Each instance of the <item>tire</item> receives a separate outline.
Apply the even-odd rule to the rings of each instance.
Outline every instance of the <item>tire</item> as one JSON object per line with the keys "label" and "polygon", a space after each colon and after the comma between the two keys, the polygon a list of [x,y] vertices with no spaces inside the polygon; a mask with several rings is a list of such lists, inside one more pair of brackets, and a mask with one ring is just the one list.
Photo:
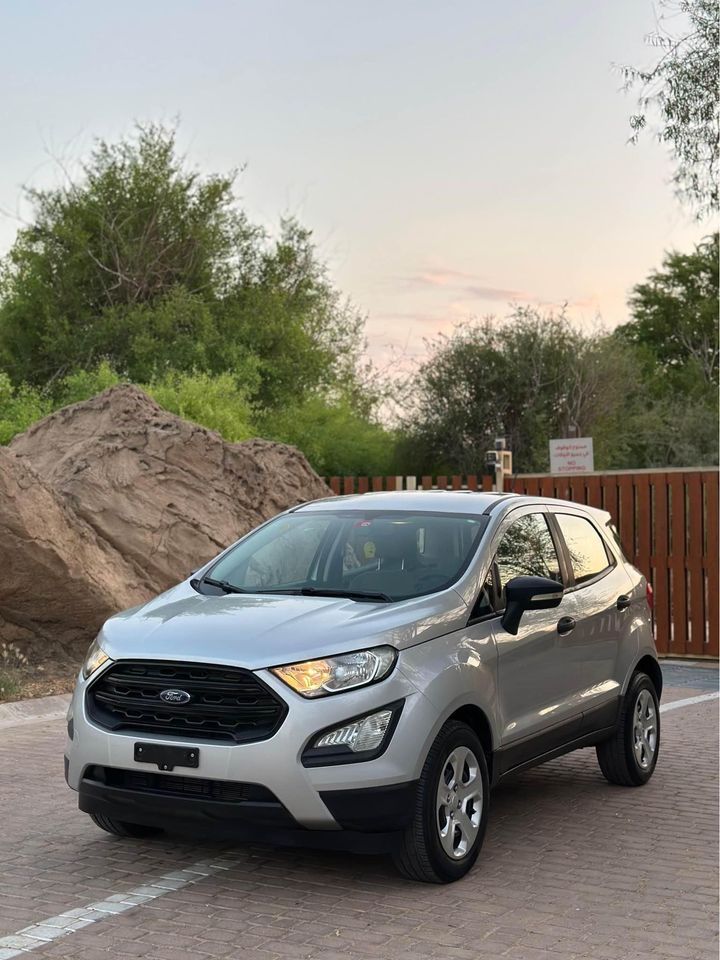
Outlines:
{"label": "tire", "polygon": [[451,720],[442,727],[428,753],[418,785],[413,819],[404,832],[399,850],[394,855],[395,865],[404,876],[412,880],[431,883],[447,883],[460,879],[472,868],[480,852],[487,824],[489,804],[489,783],[487,763],[481,742],[473,730],[464,723]]}
{"label": "tire", "polygon": [[129,838],[145,838],[155,836],[164,832],[159,828],[152,827],[113,819],[101,814],[94,814],[88,814],[93,822],[104,831],[118,837]]}
{"label": "tire", "polygon": [[604,776],[610,783],[626,786],[642,786],[651,778],[657,762],[660,745],[660,721],[659,704],[655,687],[648,675],[640,672],[634,674],[623,701],[616,731],[609,739],[597,745],[596,749],[599,766]]}

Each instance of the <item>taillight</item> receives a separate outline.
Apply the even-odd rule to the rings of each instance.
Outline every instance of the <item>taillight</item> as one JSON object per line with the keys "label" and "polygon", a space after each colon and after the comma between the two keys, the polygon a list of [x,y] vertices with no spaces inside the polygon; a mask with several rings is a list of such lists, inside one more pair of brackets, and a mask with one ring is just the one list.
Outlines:
{"label": "taillight", "polygon": [[654,608],[654,595],[652,586],[649,581],[646,584],[646,596],[647,602],[651,612],[653,612]]}

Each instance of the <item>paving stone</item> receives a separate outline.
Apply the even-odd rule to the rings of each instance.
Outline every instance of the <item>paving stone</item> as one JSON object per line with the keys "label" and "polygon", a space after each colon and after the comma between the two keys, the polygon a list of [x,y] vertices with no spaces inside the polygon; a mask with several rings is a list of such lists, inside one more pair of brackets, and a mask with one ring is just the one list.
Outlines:
{"label": "paving stone", "polygon": [[[445,886],[417,885],[401,879],[386,858],[314,851],[284,850],[170,837],[152,841],[117,840],[101,833],[78,808],[62,777],[63,723],[55,721],[15,726],[3,731],[0,794],[0,937],[20,934],[27,925],[44,924],[37,932],[50,937],[57,931],[57,916],[69,912],[81,928],[29,952],[33,960],[97,960],[101,957],[154,960],[392,960],[504,958],[514,960],[717,960],[717,701],[671,711],[663,717],[663,741],[657,773],[647,786],[636,790],[610,786],[602,779],[592,750],[580,751],[522,775],[495,790],[486,844],[477,867],[460,883]],[[710,685],[706,671],[703,689],[671,682],[677,671],[666,675],[668,699],[691,696]],[[198,880],[179,889],[193,869]],[[224,869],[207,877],[211,863]],[[82,926],[83,916],[96,921]]]}

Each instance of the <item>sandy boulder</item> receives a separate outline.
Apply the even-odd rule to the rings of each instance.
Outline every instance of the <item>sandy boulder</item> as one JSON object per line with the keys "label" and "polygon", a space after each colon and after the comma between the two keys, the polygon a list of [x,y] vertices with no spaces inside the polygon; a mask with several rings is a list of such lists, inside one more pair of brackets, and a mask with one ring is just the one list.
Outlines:
{"label": "sandy boulder", "polygon": [[[131,605],[172,585],[258,523],[297,503],[331,494],[295,447],[259,440],[228,444],[216,433],[169,414],[138,388],[121,384],[89,400],[59,410],[14,439],[3,455],[4,480],[0,486],[0,542],[5,566],[16,568],[12,591],[0,587],[0,618],[11,621],[8,611],[22,610],[24,622],[33,623],[33,580],[42,579],[43,622],[56,623],[58,638],[73,635],[79,621],[87,623],[86,640],[109,613]],[[79,584],[77,594],[72,593],[73,615],[68,619],[68,582]]]}
{"label": "sandy boulder", "polygon": [[0,447],[0,640],[58,645],[66,654],[78,643],[85,645],[90,634],[113,612],[148,598],[152,594],[116,551],[98,539],[93,529],[82,521],[69,506],[31,467],[5,448]]}

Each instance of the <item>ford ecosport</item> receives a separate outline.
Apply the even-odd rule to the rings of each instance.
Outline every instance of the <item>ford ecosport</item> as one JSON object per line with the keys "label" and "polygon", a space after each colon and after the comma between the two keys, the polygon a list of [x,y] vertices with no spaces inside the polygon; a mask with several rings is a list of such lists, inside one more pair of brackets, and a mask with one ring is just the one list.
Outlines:
{"label": "ford ecosport", "polygon": [[429,491],[336,497],[294,507],[254,530],[162,596],[109,619],[90,648],[69,709],[66,775],[82,809],[106,832],[139,837],[163,829],[273,842],[392,852],[402,873],[419,881],[448,882],[465,875],[478,856],[487,824],[490,788],[505,776],[578,748],[595,746],[601,771],[613,783],[639,787],[651,777],[659,755],[661,678],[653,640],[650,589],[643,575],[626,561],[607,512],[558,500],[474,492]]}

